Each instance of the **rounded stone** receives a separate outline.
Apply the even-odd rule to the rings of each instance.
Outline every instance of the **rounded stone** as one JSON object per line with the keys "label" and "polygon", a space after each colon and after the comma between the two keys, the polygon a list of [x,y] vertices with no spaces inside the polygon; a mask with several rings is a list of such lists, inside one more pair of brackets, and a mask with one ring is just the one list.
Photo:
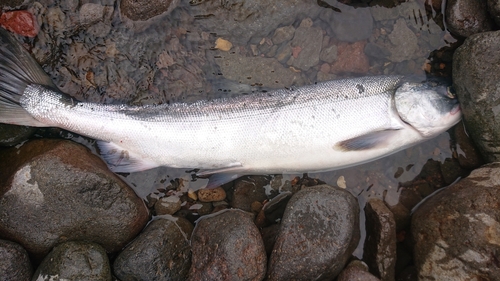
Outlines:
{"label": "rounded stone", "polygon": [[31,280],[32,275],[33,271],[32,266],[29,259],[28,253],[18,244],[10,241],[4,240],[0,240],[0,280],[12,280],[27,281]]}
{"label": "rounded stone", "polygon": [[8,239],[19,243],[36,259],[43,257],[57,244],[70,240],[80,240],[93,241],[100,244],[109,252],[117,252],[139,233],[149,219],[149,213],[143,201],[137,197],[133,190],[115,174],[111,172],[103,161],[83,146],[70,141],[45,139],[26,142],[18,149],[13,147],[0,152],[0,158],[11,160],[0,164],[0,235]]}
{"label": "rounded stone", "polygon": [[303,189],[295,194],[289,201],[281,222],[281,226],[270,258],[269,267],[267,275],[268,280],[323,280],[332,279],[340,272],[351,256],[357,245],[360,237],[359,228],[359,206],[355,197],[346,190],[326,185],[319,185]]}
{"label": "rounded stone", "polygon": [[466,178],[442,190],[422,203],[415,211],[412,218],[411,233],[414,240],[414,261],[418,271],[419,280],[497,280],[500,273],[496,256],[500,249],[500,211],[498,207],[500,203],[500,163],[492,163],[475,170]]}
{"label": "rounded stone", "polygon": [[108,258],[105,250],[99,245],[95,243],[79,241],[69,241],[61,244],[55,247],[44,259],[36,271],[32,280],[81,280],[108,281],[112,281],[111,271]]}
{"label": "rounded stone", "polygon": [[198,196],[198,200],[202,202],[208,202],[221,201],[225,199],[226,197],[226,193],[222,187],[216,187],[218,188],[210,189],[200,189],[197,194]]}
{"label": "rounded stone", "polygon": [[189,274],[188,280],[192,281],[199,280],[262,280],[265,275],[267,259],[263,242],[259,231],[253,222],[253,215],[237,209],[224,210],[214,214],[205,216],[198,221],[192,236],[191,242],[192,248],[192,265]]}
{"label": "rounded stone", "polygon": [[168,216],[158,216],[145,228],[143,232],[120,253],[114,262],[114,270],[115,274],[121,281],[144,280],[185,280],[191,264],[191,249],[189,241],[193,227],[190,222],[183,218]]}

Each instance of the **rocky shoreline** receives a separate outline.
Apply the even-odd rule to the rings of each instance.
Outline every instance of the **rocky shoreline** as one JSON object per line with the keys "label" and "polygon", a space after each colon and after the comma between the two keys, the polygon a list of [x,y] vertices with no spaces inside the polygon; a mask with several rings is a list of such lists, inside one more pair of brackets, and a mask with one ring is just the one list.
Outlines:
{"label": "rocky shoreline", "polygon": [[[277,175],[244,177],[213,190],[194,190],[182,179],[164,177],[146,198],[140,198],[123,178],[111,172],[101,158],[94,154],[91,140],[85,146],[69,140],[75,136],[61,130],[29,128],[0,124],[0,280],[336,280],[498,280],[500,233],[498,214],[500,182],[499,176],[497,103],[500,59],[500,7],[493,1],[485,1],[483,7],[470,0],[449,0],[444,12],[440,1],[381,2],[335,1],[308,2],[304,0],[250,1],[192,1],[188,4],[177,1],[47,1],[12,1],[1,10],[0,25],[16,34],[49,74],[59,88],[79,99],[97,102],[126,102],[136,104],[166,103],[224,96],[261,89],[283,88],[354,75],[397,74],[451,76],[464,113],[464,121],[448,132],[452,140],[438,143],[428,155],[420,148],[406,150],[407,157],[418,157],[421,165],[393,166],[390,162],[386,173],[350,170],[334,180],[304,176],[288,179]],[[384,186],[389,172],[397,182],[397,201],[390,197],[390,187]],[[443,13],[451,33],[444,31]]]}

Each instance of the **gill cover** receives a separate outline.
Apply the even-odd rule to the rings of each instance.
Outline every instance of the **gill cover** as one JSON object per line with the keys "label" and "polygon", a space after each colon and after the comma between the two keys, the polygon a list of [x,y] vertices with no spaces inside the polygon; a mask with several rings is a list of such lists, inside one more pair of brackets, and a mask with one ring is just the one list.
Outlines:
{"label": "gill cover", "polygon": [[394,100],[396,109],[401,119],[419,132],[425,137],[432,137],[444,131],[459,121],[461,117],[459,108],[458,101],[449,91],[449,85],[443,81],[429,81],[422,83],[405,82],[396,90]]}

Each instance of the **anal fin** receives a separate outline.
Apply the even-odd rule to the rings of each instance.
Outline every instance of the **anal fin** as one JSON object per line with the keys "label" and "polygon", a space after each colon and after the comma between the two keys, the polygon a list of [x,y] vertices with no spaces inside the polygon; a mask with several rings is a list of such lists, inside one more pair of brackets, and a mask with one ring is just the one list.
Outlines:
{"label": "anal fin", "polygon": [[122,173],[141,171],[146,170],[160,166],[152,161],[143,159],[135,153],[126,149],[121,147],[115,143],[102,141],[96,141],[99,148],[101,157],[106,161],[111,171],[116,172],[124,172]]}

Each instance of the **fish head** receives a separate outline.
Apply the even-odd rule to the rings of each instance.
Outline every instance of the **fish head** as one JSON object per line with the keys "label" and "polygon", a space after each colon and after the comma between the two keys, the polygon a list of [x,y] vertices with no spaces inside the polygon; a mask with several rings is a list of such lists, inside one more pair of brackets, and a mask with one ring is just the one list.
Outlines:
{"label": "fish head", "polygon": [[421,83],[405,82],[395,91],[394,101],[397,112],[402,120],[414,128],[426,138],[433,137],[445,131],[457,123],[461,120],[461,113],[460,106],[448,83],[441,81],[429,81]]}

